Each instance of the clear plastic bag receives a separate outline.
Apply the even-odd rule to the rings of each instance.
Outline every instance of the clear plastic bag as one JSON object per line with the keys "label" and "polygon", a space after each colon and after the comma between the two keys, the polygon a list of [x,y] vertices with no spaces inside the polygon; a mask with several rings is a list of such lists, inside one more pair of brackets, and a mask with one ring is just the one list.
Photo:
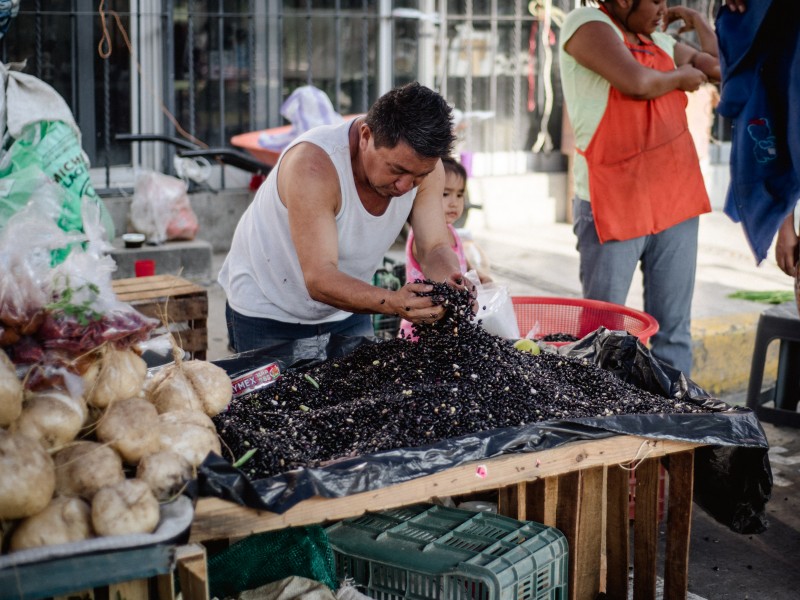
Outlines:
{"label": "clear plastic bag", "polygon": [[[150,332],[160,323],[139,313],[131,305],[118,300],[112,289],[112,274],[116,267],[114,260],[105,253],[110,246],[106,240],[100,208],[90,201],[83,204],[82,227],[87,234],[66,233],[56,224],[62,190],[54,184],[56,194],[41,193],[24,208],[14,215],[0,234],[0,344],[16,365],[38,365],[39,373],[47,366],[75,368],[79,358],[108,342],[122,349],[149,338]],[[52,251],[72,247],[65,261],[53,266]]]}
{"label": "clear plastic bag", "polygon": [[519,339],[520,335],[518,322],[513,308],[513,304],[507,287],[493,282],[481,285],[476,271],[472,270],[464,275],[475,288],[478,311],[475,318],[488,333],[509,339]]}
{"label": "clear plastic bag", "polygon": [[35,198],[14,213],[0,230],[0,345],[5,346],[18,342],[21,337],[32,334],[41,324],[44,309],[51,297],[51,265],[53,261],[53,252],[60,251],[86,239],[83,234],[66,232],[58,226],[57,221],[65,191],[56,184],[45,181],[38,189]]}
{"label": "clear plastic bag", "polygon": [[190,204],[186,183],[181,179],[151,170],[142,170],[136,178],[134,194],[130,209],[131,224],[136,231],[145,234],[149,243],[159,244],[169,240],[194,240],[199,228],[198,220]]}

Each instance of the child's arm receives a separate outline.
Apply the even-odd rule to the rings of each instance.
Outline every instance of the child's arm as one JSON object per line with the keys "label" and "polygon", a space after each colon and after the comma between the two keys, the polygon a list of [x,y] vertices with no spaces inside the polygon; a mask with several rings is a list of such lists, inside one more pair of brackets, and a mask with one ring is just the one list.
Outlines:
{"label": "child's arm", "polygon": [[489,273],[488,263],[483,252],[478,245],[470,239],[468,240],[462,240],[462,245],[467,271],[474,270],[478,276],[480,283],[485,284],[493,281]]}

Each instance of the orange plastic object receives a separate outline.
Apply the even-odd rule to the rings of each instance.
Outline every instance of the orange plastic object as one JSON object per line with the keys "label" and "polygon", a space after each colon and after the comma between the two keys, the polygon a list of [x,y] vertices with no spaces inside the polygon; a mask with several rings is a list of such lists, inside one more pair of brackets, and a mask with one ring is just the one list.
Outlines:
{"label": "orange plastic object", "polygon": [[[525,337],[534,327],[538,327],[534,337],[537,339],[550,334],[562,333],[581,338],[602,326],[610,330],[623,330],[638,337],[645,345],[659,329],[658,321],[647,313],[617,304],[595,300],[553,297],[511,297],[521,336]],[[556,346],[561,346],[569,342],[546,342]]]}
{"label": "orange plastic object", "polygon": [[[274,166],[281,152],[264,149],[258,142],[260,134],[264,133],[272,135],[289,133],[293,125],[285,125],[277,127],[253,131],[236,135],[231,138],[231,144],[236,147],[243,149],[259,160],[270,166]],[[350,120],[362,115],[360,114],[352,114],[343,116],[343,120]]]}

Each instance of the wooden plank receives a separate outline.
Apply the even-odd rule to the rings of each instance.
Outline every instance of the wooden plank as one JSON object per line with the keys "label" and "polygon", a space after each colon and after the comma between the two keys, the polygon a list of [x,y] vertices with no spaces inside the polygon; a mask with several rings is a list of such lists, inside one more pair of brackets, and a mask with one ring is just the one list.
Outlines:
{"label": "wooden plank", "polygon": [[95,596],[94,588],[80,591],[61,596],[54,596],[52,600],[94,600]]}
{"label": "wooden plank", "polygon": [[630,560],[629,543],[630,530],[629,525],[629,489],[630,471],[620,466],[610,466],[607,470],[606,542],[606,556],[607,566],[606,589],[608,598],[627,598],[629,585],[628,574],[628,568]]}
{"label": "wooden plank", "polygon": [[209,592],[206,553],[205,547],[200,544],[189,544],[177,548],[175,555],[182,596],[183,600],[209,600]]}
{"label": "wooden plank", "polygon": [[200,351],[206,351],[208,343],[208,331],[204,328],[190,329],[172,332],[178,344],[182,349],[192,353]]}
{"label": "wooden plank", "polygon": [[530,520],[536,521],[551,527],[556,527],[556,513],[558,501],[558,477],[547,477],[528,483],[526,508],[526,512]]}
{"label": "wooden plank", "polygon": [[174,572],[169,573],[157,576],[156,583],[157,596],[159,600],[175,600],[176,596],[175,591],[175,585]]}
{"label": "wooden plank", "polygon": [[522,482],[516,485],[516,515],[518,520],[528,520],[532,519],[528,516],[527,507],[528,499],[527,501],[528,482]]}
{"label": "wooden plank", "polygon": [[559,477],[558,498],[558,505],[556,526],[566,537],[569,549],[568,576],[568,600],[574,600],[578,599],[576,582],[577,572],[577,566],[582,557],[578,541],[578,517],[580,509],[580,487],[578,471],[563,474]]}
{"label": "wooden plank", "polygon": [[500,514],[512,518],[517,518],[517,485],[509,485],[498,490],[498,514]]}
{"label": "wooden plank", "polygon": [[149,594],[148,579],[141,579],[108,585],[108,596],[111,600],[120,598],[126,600],[148,600]]}
{"label": "wooden plank", "polygon": [[575,600],[594,600],[600,592],[600,572],[603,517],[602,513],[603,505],[602,501],[603,491],[603,467],[596,467],[591,469],[585,469],[579,472],[579,489],[576,540],[577,557],[573,559],[575,563]]}
{"label": "wooden plank", "polygon": [[694,451],[687,451],[668,456],[669,485],[666,550],[665,549],[664,600],[674,600],[686,598],[688,589],[688,570],[690,538],[691,534],[694,458]]}
{"label": "wooden plank", "polygon": [[146,316],[158,319],[162,322],[180,322],[207,318],[209,306],[208,299],[206,295],[180,298],[170,298],[166,301],[152,301],[132,302],[131,304],[137,311]]}
{"label": "wooden plank", "polygon": [[635,514],[634,523],[634,582],[633,587],[634,597],[638,600],[655,600],[656,594],[656,573],[657,551],[658,521],[658,500],[659,470],[660,460],[656,458],[645,458],[635,468],[636,483],[634,505]]}
{"label": "wooden plank", "polygon": [[653,457],[693,449],[697,444],[672,440],[647,440],[632,436],[615,436],[610,438],[584,442],[580,441],[535,453],[512,454],[457,466],[435,474],[375,490],[338,498],[309,498],[280,515],[245,507],[216,498],[199,498],[189,540],[195,542],[241,536],[293,526],[312,524],[361,515],[368,510],[372,511],[407,505],[439,496],[464,494],[499,488],[518,483],[572,472],[579,469],[630,462],[639,452],[645,440]]}
{"label": "wooden plank", "polygon": [[204,288],[185,279],[170,275],[157,275],[157,276],[126,279],[112,281],[112,288],[120,301],[132,303],[139,301],[178,296],[208,294]]}

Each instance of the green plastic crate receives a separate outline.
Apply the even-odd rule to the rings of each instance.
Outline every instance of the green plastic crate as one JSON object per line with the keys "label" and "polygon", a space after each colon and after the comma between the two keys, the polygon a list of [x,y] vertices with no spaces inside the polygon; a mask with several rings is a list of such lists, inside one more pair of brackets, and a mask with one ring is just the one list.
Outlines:
{"label": "green plastic crate", "polygon": [[567,598],[568,546],[566,538],[559,530],[533,522],[521,521],[490,513],[479,513],[427,504],[419,504],[344,520],[327,528],[329,542],[334,552],[337,577],[341,580],[350,579],[368,595],[378,600],[562,600]]}

